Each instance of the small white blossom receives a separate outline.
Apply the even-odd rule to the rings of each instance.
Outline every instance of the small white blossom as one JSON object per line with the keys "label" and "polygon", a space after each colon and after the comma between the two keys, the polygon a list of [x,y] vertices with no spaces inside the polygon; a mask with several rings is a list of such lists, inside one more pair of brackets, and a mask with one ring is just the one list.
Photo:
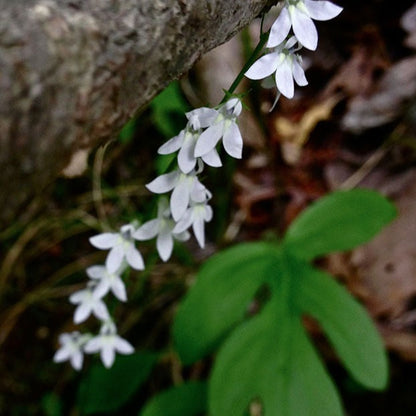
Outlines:
{"label": "small white blossom", "polygon": [[103,233],[90,238],[90,243],[95,247],[99,249],[111,249],[106,259],[106,266],[109,272],[112,273],[116,272],[122,265],[124,258],[132,268],[138,270],[142,270],[145,268],[143,259],[139,251],[136,249],[132,234],[135,230],[134,226],[130,224],[121,227],[119,233]]}
{"label": "small white blossom", "polygon": [[185,241],[189,238],[189,234],[186,231],[178,233],[172,232],[175,226],[175,222],[171,217],[169,206],[166,198],[161,198],[159,201],[157,218],[148,221],[138,228],[133,235],[134,238],[138,240],[148,240],[157,236],[156,245],[159,255],[163,261],[167,261],[170,257],[172,253],[174,243],[174,239],[181,241]]}
{"label": "small white blossom", "polygon": [[123,270],[121,270],[112,273],[108,271],[106,267],[98,265],[96,266],[92,266],[86,269],[87,274],[92,280],[98,281],[97,285],[93,288],[93,295],[99,298],[103,298],[110,290],[118,300],[125,302],[127,300],[126,289],[123,281],[120,276]]}
{"label": "small white blossom", "polygon": [[229,100],[218,109],[218,114],[216,118],[208,128],[202,132],[196,144],[194,154],[195,157],[201,157],[207,154],[213,150],[221,139],[225,150],[232,157],[240,159],[242,155],[243,142],[239,128],[236,121],[242,110],[242,106],[241,101],[237,98],[233,98]]}
{"label": "small white blossom", "polygon": [[269,37],[267,47],[274,47],[282,43],[287,37],[292,26],[293,31],[298,41],[306,48],[312,50],[316,49],[318,41],[318,36],[317,31],[312,19],[322,21],[330,20],[338,15],[342,11],[342,7],[337,6],[329,1],[323,0],[284,0],[285,3],[278,17],[271,28]]}
{"label": "small white blossom", "polygon": [[71,364],[74,369],[79,370],[82,368],[83,360],[83,347],[85,344],[91,337],[90,335],[83,335],[76,331],[70,333],[64,333],[59,336],[60,348],[56,352],[52,360],[57,363],[69,360]]}
{"label": "small white blossom", "polygon": [[[169,154],[179,150],[178,157],[178,165],[183,173],[189,173],[196,167],[197,159],[194,155],[195,146],[200,135],[200,132],[186,128],[179,133],[179,135],[171,139],[158,149],[158,154]],[[220,158],[215,148],[205,155],[201,156],[202,161],[211,167],[218,167],[222,166]],[[201,122],[193,120],[196,125],[200,126]]]}
{"label": "small white blossom", "polygon": [[200,107],[202,108],[195,109],[191,111],[186,113],[186,116],[192,128],[196,131],[202,128],[206,128],[210,126],[214,122],[218,115],[218,111],[214,109],[205,107]]}
{"label": "small white blossom", "polygon": [[200,202],[204,201],[209,193],[205,186],[199,182],[195,171],[185,174],[179,170],[175,170],[169,173],[161,175],[156,178],[148,184],[146,186],[151,192],[159,194],[165,193],[173,190],[170,200],[170,209],[174,220],[177,221],[182,217],[189,205],[190,201],[196,202]]}
{"label": "small white blossom", "polygon": [[72,294],[69,298],[70,302],[78,305],[74,313],[74,322],[78,324],[86,320],[91,314],[91,313],[101,320],[106,320],[110,317],[106,306],[102,299],[96,295],[91,287],[78,291]]}
{"label": "small white blossom", "polygon": [[134,349],[131,344],[116,333],[115,325],[110,321],[109,323],[105,323],[101,329],[100,334],[94,337],[87,342],[83,350],[87,353],[95,353],[100,352],[101,359],[105,367],[107,368],[111,367],[115,359],[115,353],[117,352],[121,354],[130,354],[134,352]]}
{"label": "small white blossom", "polygon": [[256,80],[265,78],[275,73],[275,80],[276,86],[279,92],[288,98],[294,97],[294,80],[300,86],[304,86],[308,84],[304,71],[301,65],[301,57],[295,51],[296,37],[291,37],[288,41],[276,47],[274,51],[263,56],[254,63],[245,74],[248,78]]}
{"label": "small white blossom", "polygon": [[205,247],[205,222],[211,221],[213,214],[212,208],[205,202],[201,203],[195,203],[190,206],[186,211],[184,215],[181,219],[177,224],[173,230],[175,232],[183,232],[187,229],[192,225],[193,230],[196,238],[201,248]]}

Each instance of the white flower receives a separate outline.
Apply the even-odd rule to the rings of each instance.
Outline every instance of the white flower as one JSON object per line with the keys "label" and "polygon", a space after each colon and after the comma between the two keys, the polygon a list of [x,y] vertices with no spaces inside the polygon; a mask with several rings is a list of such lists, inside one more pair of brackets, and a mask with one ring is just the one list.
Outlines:
{"label": "white flower", "polygon": [[202,108],[195,109],[185,114],[193,130],[197,131],[202,128],[206,128],[210,126],[214,122],[218,115],[218,111],[217,110],[205,107],[200,107]]}
{"label": "white flower", "polygon": [[296,37],[292,37],[286,42],[278,46],[274,51],[263,56],[254,63],[245,74],[248,78],[256,80],[266,78],[275,72],[275,78],[276,86],[279,92],[288,98],[292,98],[294,95],[294,79],[299,86],[307,85],[307,81],[301,63],[301,57],[294,53],[296,49],[293,48],[296,43]]}
{"label": "white flower", "polygon": [[161,198],[159,201],[157,218],[146,222],[133,233],[133,237],[138,240],[148,240],[157,236],[156,244],[159,255],[163,261],[167,261],[170,257],[173,249],[174,239],[181,241],[186,241],[189,237],[189,233],[186,232],[174,233],[173,229],[175,226],[175,222],[171,217],[169,206],[166,198]]}
{"label": "white flower", "polygon": [[57,363],[69,360],[71,364],[74,369],[79,370],[82,368],[83,360],[83,351],[82,349],[85,343],[90,339],[90,335],[81,335],[79,332],[75,331],[71,333],[64,333],[59,336],[60,348],[56,352],[52,360]]}
{"label": "white flower", "polygon": [[144,262],[140,252],[136,249],[132,235],[135,230],[134,226],[130,224],[121,227],[119,233],[103,233],[90,238],[89,241],[95,247],[99,249],[111,249],[106,259],[106,267],[110,273],[115,273],[121,266],[124,258],[127,262],[132,268],[138,270],[144,270]]}
{"label": "white flower", "polygon": [[243,142],[239,128],[236,122],[236,119],[240,114],[242,110],[242,106],[241,101],[237,98],[233,98],[229,100],[218,109],[218,114],[216,118],[205,131],[202,132],[196,144],[194,154],[195,157],[201,157],[206,155],[214,149],[219,141],[222,139],[223,145],[227,153],[231,156],[238,159],[242,157]]}
{"label": "white flower", "polygon": [[93,291],[91,287],[76,292],[71,295],[69,299],[72,304],[78,304],[78,305],[74,313],[74,322],[78,324],[84,321],[89,317],[91,313],[95,315],[98,319],[102,320],[106,320],[110,317],[106,306],[100,297],[97,296]]}
{"label": "white flower", "polygon": [[93,295],[99,298],[101,298],[107,294],[110,290],[114,295],[115,297],[124,302],[127,300],[126,289],[124,284],[120,276],[123,270],[120,270],[117,272],[110,273],[105,266],[92,266],[86,269],[86,273],[91,279],[98,280],[98,282],[93,291]]}
{"label": "white flower", "polygon": [[196,238],[201,248],[203,248],[205,244],[205,222],[211,221],[213,214],[212,208],[205,202],[193,204],[187,209],[183,217],[177,224],[173,230],[173,232],[183,232],[187,229],[192,225],[193,230]]}
{"label": "white flower", "polygon": [[269,37],[267,47],[274,47],[282,43],[287,37],[292,26],[296,37],[301,44],[308,49],[315,50],[318,42],[318,36],[317,31],[312,19],[322,21],[330,20],[338,15],[342,10],[342,8],[328,1],[322,0],[285,0],[285,3],[278,17],[271,28]]}
{"label": "white flower", "polygon": [[[196,165],[197,159],[194,155],[195,146],[200,135],[199,131],[191,130],[187,128],[178,133],[180,134],[171,139],[158,149],[158,154],[169,154],[179,150],[178,157],[178,165],[183,173],[188,173],[194,169]],[[208,165],[214,167],[218,167],[222,166],[220,158],[215,148],[200,158]],[[198,120],[193,120],[194,125],[200,126],[201,122]]]}
{"label": "white flower", "polygon": [[134,352],[134,349],[131,344],[124,339],[117,335],[114,324],[110,321],[110,325],[105,324],[100,331],[100,334],[94,337],[87,342],[83,350],[87,353],[93,353],[100,352],[101,359],[105,367],[107,368],[111,367],[114,362],[116,352],[123,354],[130,354]]}
{"label": "white flower", "polygon": [[165,193],[173,190],[170,200],[170,209],[174,220],[177,221],[182,217],[191,201],[200,202],[204,201],[209,193],[205,186],[199,182],[195,171],[185,174],[179,170],[175,170],[169,173],[161,175],[156,178],[148,184],[146,186],[151,192],[159,194]]}

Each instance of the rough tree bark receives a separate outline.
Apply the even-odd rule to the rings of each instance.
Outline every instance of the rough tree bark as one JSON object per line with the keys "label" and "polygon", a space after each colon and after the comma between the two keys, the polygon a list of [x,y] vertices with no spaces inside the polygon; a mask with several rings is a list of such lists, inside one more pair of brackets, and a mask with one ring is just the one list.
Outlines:
{"label": "rough tree bark", "polygon": [[173,79],[186,72],[203,53],[224,42],[275,1],[266,0],[0,0],[0,229],[19,217],[30,200],[43,191],[46,185],[54,180],[78,149],[94,146],[115,135],[127,120]]}

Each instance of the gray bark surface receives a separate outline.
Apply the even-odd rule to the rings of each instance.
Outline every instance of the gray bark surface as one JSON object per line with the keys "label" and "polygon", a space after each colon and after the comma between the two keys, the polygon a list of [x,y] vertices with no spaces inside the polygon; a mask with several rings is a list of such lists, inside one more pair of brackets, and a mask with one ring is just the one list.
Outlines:
{"label": "gray bark surface", "polygon": [[227,40],[259,14],[265,6],[276,2],[268,0],[0,0],[0,229],[19,217],[31,200],[42,192],[49,183],[55,179],[77,150],[94,146],[114,136],[128,119],[140,108],[144,106],[171,81],[187,71],[202,54]]}

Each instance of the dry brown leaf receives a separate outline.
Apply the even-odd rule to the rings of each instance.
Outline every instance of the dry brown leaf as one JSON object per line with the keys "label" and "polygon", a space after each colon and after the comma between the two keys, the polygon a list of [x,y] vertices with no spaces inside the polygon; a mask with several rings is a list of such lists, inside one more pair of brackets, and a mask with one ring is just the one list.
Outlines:
{"label": "dry brown leaf", "polygon": [[287,164],[294,165],[299,161],[303,147],[308,140],[311,133],[320,121],[328,120],[334,107],[340,99],[340,95],[334,95],[314,105],[305,112],[299,121],[294,122],[287,118],[279,115],[274,122],[274,128],[281,142],[282,156]]}

